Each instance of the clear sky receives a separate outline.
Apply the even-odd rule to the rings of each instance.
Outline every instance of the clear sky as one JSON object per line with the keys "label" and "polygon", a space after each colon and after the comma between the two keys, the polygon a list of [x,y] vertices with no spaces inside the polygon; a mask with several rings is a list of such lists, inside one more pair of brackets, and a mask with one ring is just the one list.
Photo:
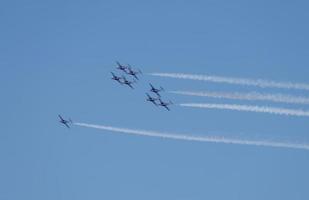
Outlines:
{"label": "clear sky", "polygon": [[[116,60],[140,68],[144,73],[157,72],[179,72],[288,81],[309,83],[309,44],[308,35],[309,3],[305,1],[239,1],[116,1],[33,1],[1,0],[0,5],[0,124],[0,199],[6,200],[21,199],[42,200],[67,199],[129,199],[140,200],[175,199],[179,200],[226,199],[234,200],[289,199],[309,200],[309,151],[263,147],[191,142],[125,135],[74,126],[70,130],[58,123],[58,113],[80,122],[149,130],[177,132],[187,132],[200,135],[214,133],[237,137],[278,139],[282,140],[308,142],[308,118],[280,116],[267,114],[217,110],[203,110],[173,106],[171,112],[156,108],[144,100],[148,82],[163,86],[167,90],[205,90],[245,92],[249,91],[272,92],[309,96],[309,92],[288,90],[268,89],[162,78],[143,75],[135,90],[121,86],[110,80],[110,71],[114,70]],[[199,102],[251,104],[309,109],[309,106],[233,100],[225,100],[164,94],[164,98],[170,99],[176,103]]]}

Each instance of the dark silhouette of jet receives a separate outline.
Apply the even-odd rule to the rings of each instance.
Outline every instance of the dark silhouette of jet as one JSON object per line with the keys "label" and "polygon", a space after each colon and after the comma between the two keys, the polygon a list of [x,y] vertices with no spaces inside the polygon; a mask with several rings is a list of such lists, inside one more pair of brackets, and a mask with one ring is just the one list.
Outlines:
{"label": "dark silhouette of jet", "polygon": [[122,80],[121,82],[122,78],[123,77],[119,77],[117,76],[112,72],[111,71],[112,77],[113,75],[112,80],[114,80],[118,82],[118,83],[123,84]]}
{"label": "dark silhouette of jet", "polygon": [[159,99],[157,98],[152,97],[147,93],[146,92],[147,97],[146,101],[148,101],[152,103],[157,106],[159,105],[155,102]]}
{"label": "dark silhouette of jet", "polygon": [[169,112],[170,110],[171,109],[167,106],[174,104],[170,101],[168,102],[163,102],[159,97],[158,101],[159,99],[159,104],[158,105],[163,107],[167,109]]}
{"label": "dark silhouette of jet", "polygon": [[132,90],[133,89],[135,88],[131,85],[136,82],[132,81],[127,80],[124,76],[122,76],[123,82],[122,83],[129,86]]}
{"label": "dark silhouette of jet", "polygon": [[59,122],[63,124],[68,128],[70,128],[69,124],[73,122],[72,121],[71,119],[67,120],[63,119],[61,115],[59,115],[57,116],[61,119],[60,120]]}
{"label": "dark silhouette of jet", "polygon": [[138,74],[142,74],[141,70],[135,71],[134,71],[130,65],[128,65],[127,70],[125,72],[129,75],[133,76],[136,80],[140,80],[139,79],[137,75]]}
{"label": "dark silhouette of jet", "polygon": [[151,88],[150,91],[156,94],[156,96],[157,94],[159,98],[160,97],[162,96],[158,93],[165,90],[163,89],[165,88],[160,87],[159,89],[155,88],[150,82],[149,84]]}
{"label": "dark silhouette of jet", "polygon": [[120,62],[116,61],[117,67],[116,68],[126,73],[128,72],[126,71],[128,67],[119,63]]}

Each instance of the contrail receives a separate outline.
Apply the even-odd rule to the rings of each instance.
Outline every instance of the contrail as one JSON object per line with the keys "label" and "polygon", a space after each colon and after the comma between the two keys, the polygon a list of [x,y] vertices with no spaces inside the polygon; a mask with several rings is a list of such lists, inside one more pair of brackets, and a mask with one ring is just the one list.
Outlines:
{"label": "contrail", "polygon": [[181,140],[189,141],[206,142],[220,143],[231,144],[250,145],[261,146],[273,147],[284,148],[289,148],[298,149],[309,150],[309,144],[303,144],[283,142],[276,142],[264,140],[249,140],[235,139],[223,137],[213,136],[194,136],[187,134],[175,134],[159,132],[142,130],[131,129],[114,127],[110,126],[96,125],[84,123],[74,123],[75,125],[84,127],[97,129],[127,134],[143,136],[155,137],[168,139]]}
{"label": "contrail", "polygon": [[280,94],[269,94],[254,92],[245,93],[233,92],[220,92],[204,91],[200,92],[190,91],[170,91],[170,93],[193,96],[209,97],[216,98],[234,99],[243,100],[248,100],[255,101],[253,100],[265,101],[269,101],[282,103],[301,104],[309,104],[309,98],[305,97],[288,95]]}
{"label": "contrail", "polygon": [[255,86],[263,88],[273,88],[290,89],[305,90],[309,90],[309,84],[301,83],[283,82],[279,82],[268,80],[258,79],[254,80],[254,79],[241,78],[225,77],[220,76],[200,75],[189,74],[179,73],[150,73],[149,75],[164,77],[183,79],[187,79],[212,82],[218,83],[222,83],[233,84],[251,86]]}
{"label": "contrail", "polygon": [[178,104],[179,106],[188,107],[202,108],[209,109],[216,109],[231,110],[240,111],[255,112],[266,113],[282,115],[295,116],[299,116],[308,117],[309,115],[309,111],[281,108],[275,107],[255,106],[248,105],[228,104],[217,104],[199,103],[181,103],[183,104]]}

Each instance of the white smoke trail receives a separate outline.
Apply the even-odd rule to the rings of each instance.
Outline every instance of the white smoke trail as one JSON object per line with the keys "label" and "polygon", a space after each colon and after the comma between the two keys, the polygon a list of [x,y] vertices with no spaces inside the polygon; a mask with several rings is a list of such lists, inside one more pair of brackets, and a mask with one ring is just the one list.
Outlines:
{"label": "white smoke trail", "polygon": [[309,144],[303,144],[283,142],[276,142],[264,140],[249,140],[235,139],[223,137],[213,136],[194,136],[187,134],[175,134],[159,132],[142,130],[129,129],[125,128],[121,128],[109,126],[97,125],[82,123],[74,123],[75,125],[90,128],[100,129],[103,130],[115,132],[127,134],[143,136],[156,137],[169,139],[180,140],[190,141],[207,142],[219,143],[232,144],[249,145],[262,146],[274,147],[285,148],[291,148],[298,149],[309,150]]}
{"label": "white smoke trail", "polygon": [[178,104],[179,106],[188,107],[202,108],[209,109],[216,109],[233,110],[238,111],[257,112],[266,113],[282,115],[297,116],[301,116],[308,117],[309,115],[309,111],[290,109],[274,107],[254,106],[247,105],[229,104],[218,104],[198,103],[181,103],[183,104]]}
{"label": "white smoke trail", "polygon": [[150,73],[149,75],[164,77],[183,79],[187,79],[203,81],[207,81],[211,82],[222,83],[235,84],[240,85],[255,86],[263,88],[273,88],[290,89],[305,90],[309,90],[309,84],[301,83],[283,82],[279,82],[268,80],[258,79],[254,80],[254,79],[241,78],[223,77],[219,76],[199,75],[190,74],[178,73]]}
{"label": "white smoke trail", "polygon": [[170,91],[170,93],[193,96],[209,97],[216,98],[234,99],[243,100],[255,100],[268,101],[284,103],[299,104],[309,104],[309,98],[305,97],[288,95],[280,94],[267,94],[255,92],[246,93],[230,92],[219,92],[205,91],[201,92],[189,91]]}

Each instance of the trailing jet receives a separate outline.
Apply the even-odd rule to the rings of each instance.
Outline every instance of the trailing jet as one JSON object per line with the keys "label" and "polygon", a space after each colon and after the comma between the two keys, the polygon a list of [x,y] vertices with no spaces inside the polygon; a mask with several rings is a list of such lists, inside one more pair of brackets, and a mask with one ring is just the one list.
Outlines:
{"label": "trailing jet", "polygon": [[156,100],[158,100],[158,98],[154,98],[152,97],[147,93],[146,92],[147,97],[146,101],[152,102],[154,105],[158,106],[158,103],[157,105]]}
{"label": "trailing jet", "polygon": [[127,70],[128,71],[125,71],[127,74],[132,76],[136,79],[139,80],[137,76],[137,74],[142,74],[141,70],[135,71],[134,71],[130,65],[128,65]]}
{"label": "trailing jet", "polygon": [[132,81],[129,81],[123,76],[122,75],[123,82],[122,83],[129,86],[131,89],[134,89],[132,85],[132,84],[136,82]]}
{"label": "trailing jet", "polygon": [[72,121],[71,119],[67,120],[63,119],[61,115],[59,115],[57,116],[61,119],[60,120],[59,122],[63,124],[68,128],[70,128],[69,124],[73,122]]}
{"label": "trailing jet", "polygon": [[117,76],[112,72],[111,71],[112,77],[113,75],[112,80],[114,80],[118,82],[118,83],[123,84],[123,82],[121,82],[122,78],[123,77],[119,77]]}
{"label": "trailing jet", "polygon": [[122,65],[117,61],[116,60],[117,67],[116,68],[126,73],[128,72],[126,70],[129,68],[127,66],[123,65]]}
{"label": "trailing jet", "polygon": [[167,109],[169,112],[170,110],[168,106],[173,104],[171,101],[167,102],[163,102],[159,97],[159,104],[158,105],[163,107]]}
{"label": "trailing jet", "polygon": [[160,97],[162,96],[158,93],[165,90],[161,87],[160,88],[160,89],[155,88],[150,82],[149,84],[151,88],[150,91],[156,94]]}

